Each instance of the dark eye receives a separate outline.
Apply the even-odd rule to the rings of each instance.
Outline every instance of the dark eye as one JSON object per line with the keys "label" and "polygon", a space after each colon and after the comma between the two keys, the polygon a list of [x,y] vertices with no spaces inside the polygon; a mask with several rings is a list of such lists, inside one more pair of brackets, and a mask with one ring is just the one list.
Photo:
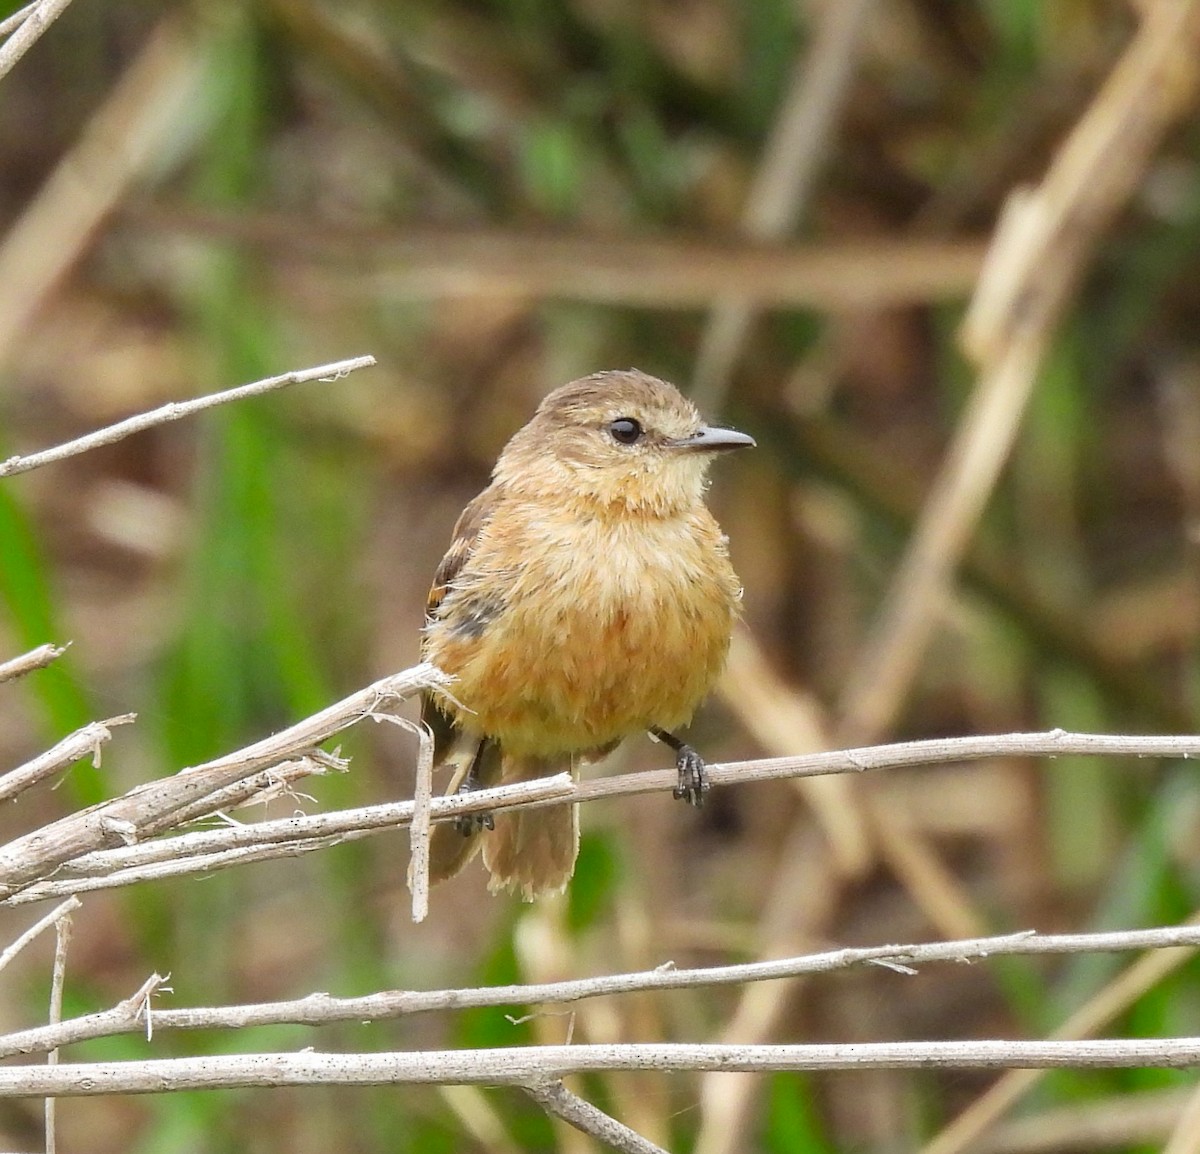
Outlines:
{"label": "dark eye", "polygon": [[643,432],[642,425],[634,418],[619,418],[612,421],[609,426],[609,432],[620,444],[631,445],[638,441]]}

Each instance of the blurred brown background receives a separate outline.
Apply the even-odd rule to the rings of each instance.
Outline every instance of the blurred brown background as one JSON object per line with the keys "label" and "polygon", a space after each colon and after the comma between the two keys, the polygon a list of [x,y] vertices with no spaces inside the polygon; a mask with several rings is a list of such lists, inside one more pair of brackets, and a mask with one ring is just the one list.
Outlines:
{"label": "blurred brown background", "polygon": [[[74,643],[58,665],[0,690],[0,754],[15,765],[87,720],[136,710],[95,771],[84,765],[6,811],[8,834],[246,742],[416,660],[425,594],[459,509],[485,482],[495,454],[551,387],[598,368],[635,366],[676,381],[714,417],[753,433],[760,449],[719,463],[712,496],[746,589],[746,621],[725,684],[691,729],[691,741],[715,761],[898,738],[1052,728],[1171,733],[1196,729],[1200,402],[1197,130],[1188,100],[1136,172],[1119,215],[1084,240],[1086,270],[1047,346],[1016,439],[947,595],[922,606],[933,632],[866,724],[858,711],[878,686],[871,645],[892,583],[978,378],[956,336],[1002,203],[1017,186],[1042,179],[1156,4],[941,0],[655,0],[640,4],[553,0],[262,0],[258,3],[73,5],[0,85],[0,457],[45,446],[149,407],[312,364],[370,352],[380,367],[169,425],[0,485],[0,657],[49,641]],[[69,1012],[101,1008],[134,991],[151,969],[172,973],[175,1006],[563,977],[1025,928],[1080,930],[1170,923],[1200,906],[1192,767],[1062,758],[720,789],[699,816],[663,797],[588,805],[579,874],[566,900],[531,907],[488,895],[479,869],[436,891],[428,923],[409,923],[404,835],[380,836],[294,861],[89,896],[77,918],[67,982]],[[380,1025],[120,1039],[67,1054],[107,1058],[277,1048],[363,1049],[577,1040],[864,1040],[1046,1035],[1116,972],[1120,958],[889,970],[759,987],[602,1000],[514,1025],[499,1011],[413,1018]],[[59,1148],[84,1151],[494,1151],[591,1149],[511,1092],[329,1089],[64,1102]],[[586,1081],[581,1090],[673,1151],[915,1151],[995,1077],[927,1072],[728,1079],[631,1075]],[[1170,1133],[1189,1089],[1183,1074],[1108,1072],[1047,1077],[1024,1103],[1025,1129],[997,1124],[982,1149],[1141,1149]],[[270,807],[270,816],[410,795],[414,740],[375,725],[344,738],[353,770]],[[1197,1033],[1196,970],[1188,965],[1143,991],[1108,1032]],[[43,1020],[51,945],[44,941],[4,975],[0,1019],[9,1028]],[[40,1103],[1,1105],[4,1149],[38,1146]],[[620,751],[611,768],[666,765],[649,741]],[[29,910],[2,912],[7,942],[33,919]]]}

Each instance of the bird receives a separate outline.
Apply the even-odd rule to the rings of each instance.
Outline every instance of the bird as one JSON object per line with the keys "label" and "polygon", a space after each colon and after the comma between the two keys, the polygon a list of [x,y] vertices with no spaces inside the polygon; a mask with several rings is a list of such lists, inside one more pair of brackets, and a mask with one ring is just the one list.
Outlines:
{"label": "bird", "polygon": [[[607,755],[627,737],[647,733],[673,750],[679,775],[675,796],[698,807],[708,788],[703,759],[674,732],[690,720],[724,665],[743,594],[722,531],[704,501],[710,464],[719,453],[756,444],[746,433],[705,423],[695,406],[672,385],[635,369],[595,372],[551,391],[500,453],[488,485],[460,514],[428,597],[421,656],[452,678],[448,688],[424,693],[421,719],[433,735],[434,765],[456,764],[448,792],[461,793],[580,768]],[[435,825],[430,842],[430,881],[452,878],[481,850],[491,892],[512,891],[528,901],[564,890],[573,874],[579,839],[577,804],[469,816]]]}

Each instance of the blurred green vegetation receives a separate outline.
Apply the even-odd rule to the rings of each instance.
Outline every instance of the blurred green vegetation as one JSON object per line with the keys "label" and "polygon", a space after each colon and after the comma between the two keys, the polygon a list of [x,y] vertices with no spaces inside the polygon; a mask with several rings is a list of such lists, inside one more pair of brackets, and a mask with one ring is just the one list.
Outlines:
{"label": "blurred green vegetation", "polygon": [[[547,389],[577,373],[634,363],[688,385],[706,319],[697,309],[542,299],[511,269],[509,291],[413,292],[338,250],[345,231],[379,237],[415,225],[735,239],[755,167],[823,7],[784,0],[706,0],[626,6],[544,0],[429,0],[403,5],[266,0],[257,4],[74,6],[0,85],[0,230],[19,220],[161,20],[183,19],[204,62],[184,119],[206,125],[176,164],[135,180],[12,349],[0,349],[0,452],[26,451],[158,403],[361,352],[377,356],[379,370],[230,407],[0,486],[0,658],[47,641],[75,643],[58,664],[0,692],[5,762],[17,763],[92,718],[136,709],[140,723],[114,740],[100,773],[84,765],[7,814],[13,833],[154,776],[237,747],[415,659],[425,591],[458,510],[484,480],[497,451]],[[1146,731],[1196,728],[1200,484],[1186,466],[1200,422],[1197,128],[1173,135],[1101,253],[1043,366],[1016,452],[964,565],[962,585],[896,727],[896,736],[1051,728]],[[543,979],[660,965],[749,960],[766,947],[762,908],[789,832],[813,820],[784,784],[772,792],[725,791],[699,820],[657,804],[588,808],[578,871],[566,900],[533,909],[487,895],[477,870],[437,892],[428,924],[408,924],[403,837],[371,838],[297,861],[130,889],[119,901],[85,901],[68,976],[70,1013],[102,1007],[136,989],[150,968],[173,973],[174,1005]],[[758,460],[723,464],[713,493],[745,584],[749,629],[795,689],[833,707],[975,380],[954,343],[965,292],[890,308],[771,309],[755,321],[719,413],[760,438]],[[800,235],[813,243],[986,236],[1009,190],[1039,175],[1134,28],[1128,4],[880,2]],[[955,769],[944,807],[923,814],[918,773],[879,786],[934,844],[990,928],[1095,929],[1177,922],[1200,906],[1192,766],[1071,759],[1002,768],[1003,796],[972,794],[974,767]],[[378,1088],[73,1100],[59,1106],[64,1146],[95,1151],[573,1151],[585,1148],[518,1094],[491,1090],[472,1098]],[[903,977],[884,971],[805,984],[777,1023],[777,1040],[1039,1035],[1051,1030],[1117,972],[1123,958],[1087,957]],[[480,1010],[371,1027],[118,1037],[67,1052],[83,1059],[316,1047],[512,1046],[562,1040],[720,1039],[737,998],[719,991],[581,1006],[568,1015]],[[853,1086],[841,1075],[765,1078],[739,1148],[767,1153],[914,1149],[988,1083],[977,1076],[922,1074]],[[836,913],[798,934],[798,943],[920,940],[940,931],[882,860],[853,882],[830,866],[809,884],[837,889]],[[588,1081],[590,1097],[675,1150],[692,1150],[704,1123],[700,1080],[646,1075]],[[345,738],[353,772],[307,785],[323,808],[405,795],[414,743],[376,726]],[[1147,990],[1116,1027],[1136,1035],[1200,1032],[1194,962]],[[1189,1080],[1182,1074],[1115,1071],[1047,1077],[1024,1109],[1104,1101]],[[1,1003],[10,1023],[40,1020],[49,970],[34,956]],[[717,706],[695,730],[719,759],[756,754],[754,740]],[[3,1104],[0,1145],[30,1143],[30,1118]],[[650,746],[623,755],[640,766],[662,759]]]}

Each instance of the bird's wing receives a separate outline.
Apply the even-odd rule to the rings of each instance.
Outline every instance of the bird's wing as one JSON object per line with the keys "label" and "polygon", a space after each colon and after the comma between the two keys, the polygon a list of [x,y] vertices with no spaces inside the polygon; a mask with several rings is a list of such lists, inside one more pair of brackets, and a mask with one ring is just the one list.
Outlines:
{"label": "bird's wing", "polygon": [[[436,569],[427,599],[426,612],[427,620],[434,620],[447,592],[471,556],[481,533],[491,516],[495,504],[496,494],[493,486],[484,490],[464,508],[455,525],[450,546]],[[432,731],[434,739],[434,766],[439,765],[450,752],[458,731],[451,716],[444,711],[434,694],[427,691],[422,696],[421,721]]]}

